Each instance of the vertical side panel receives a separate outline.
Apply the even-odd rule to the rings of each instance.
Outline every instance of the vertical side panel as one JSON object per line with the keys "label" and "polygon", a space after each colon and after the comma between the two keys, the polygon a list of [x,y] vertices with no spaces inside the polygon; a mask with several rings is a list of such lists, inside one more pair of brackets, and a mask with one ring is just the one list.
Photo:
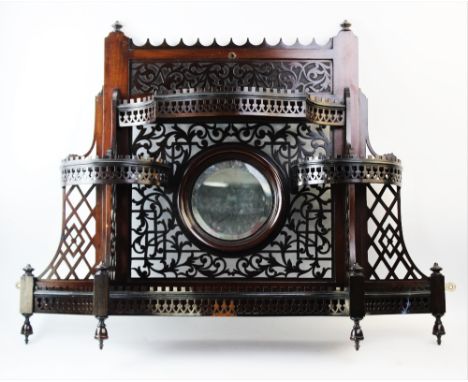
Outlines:
{"label": "vertical side panel", "polygon": [[[129,65],[129,40],[121,31],[114,31],[105,39],[105,55],[103,103],[103,133],[97,146],[99,156],[105,155],[108,150],[117,146],[119,154],[129,154],[129,137],[130,131],[126,129],[118,132],[114,107],[114,92],[117,90],[122,98],[128,97]],[[117,187],[116,219],[119,221],[116,246],[116,262],[115,279],[126,278],[125,267],[121,267],[128,257],[129,239],[129,210],[126,198],[130,198],[129,186]],[[102,196],[102,222],[104,230],[103,242],[109,242],[111,226],[112,206],[112,187],[105,187]],[[103,257],[108,255],[104,252]]]}

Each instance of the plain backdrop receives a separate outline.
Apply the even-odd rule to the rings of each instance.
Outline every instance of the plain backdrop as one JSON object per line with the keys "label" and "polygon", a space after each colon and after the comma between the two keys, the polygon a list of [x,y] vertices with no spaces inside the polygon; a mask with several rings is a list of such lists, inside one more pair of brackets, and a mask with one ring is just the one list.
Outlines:
{"label": "plain backdrop", "polygon": [[[0,8],[0,156],[1,162],[0,213],[0,378],[196,378],[200,379],[249,378],[465,378],[467,374],[467,282],[467,8],[464,2],[401,3],[357,2],[142,3],[138,2],[1,3]],[[355,352],[349,338],[352,321],[346,318],[249,318],[227,319],[200,318],[112,317],[107,321],[111,337],[101,353],[92,337],[96,322],[94,317],[36,315],[31,318],[35,332],[27,348],[18,333],[23,319],[18,312],[18,291],[15,286],[25,264],[31,263],[38,274],[51,259],[59,240],[61,211],[60,160],[70,153],[85,153],[92,139],[95,97],[103,82],[103,42],[115,19],[124,23],[123,31],[140,44],[148,37],[156,44],[165,37],[173,44],[181,38],[192,44],[198,37],[207,45],[216,37],[220,43],[244,42],[247,37],[258,44],[265,36],[271,44],[282,38],[291,44],[297,37],[305,44],[315,37],[322,44],[339,31],[339,23],[347,18],[360,42],[360,85],[369,99],[369,127],[372,144],[379,153],[393,151],[403,162],[402,214],[406,244],[416,264],[428,274],[433,261],[439,261],[447,280],[457,283],[457,292],[447,294],[447,313],[443,320],[447,333],[440,348],[431,334],[433,319],[431,315],[371,316],[361,322],[366,338],[359,352]]]}

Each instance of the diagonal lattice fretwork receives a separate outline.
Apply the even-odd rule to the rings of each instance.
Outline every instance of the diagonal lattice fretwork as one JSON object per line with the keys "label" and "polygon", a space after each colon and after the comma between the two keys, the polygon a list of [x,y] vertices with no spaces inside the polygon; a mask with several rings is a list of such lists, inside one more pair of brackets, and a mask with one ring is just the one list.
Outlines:
{"label": "diagonal lattice fretwork", "polygon": [[61,241],[54,257],[49,265],[39,277],[41,279],[72,279],[79,280],[91,278],[95,267],[95,239],[96,231],[95,214],[96,198],[94,185],[88,186],[79,186],[75,185],[64,189],[63,196],[63,217]]}
{"label": "diagonal lattice fretwork", "polygon": [[368,262],[369,278],[372,280],[384,280],[421,279],[425,277],[419,269],[414,264],[405,246],[402,234],[400,215],[400,188],[396,186],[386,185],[375,185],[369,184],[367,187],[367,194],[368,216],[367,224],[368,234]]}

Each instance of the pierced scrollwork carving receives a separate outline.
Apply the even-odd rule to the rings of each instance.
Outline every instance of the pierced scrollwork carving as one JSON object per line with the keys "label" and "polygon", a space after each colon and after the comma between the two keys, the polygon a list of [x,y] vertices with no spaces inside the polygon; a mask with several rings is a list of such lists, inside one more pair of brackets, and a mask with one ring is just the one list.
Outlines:
{"label": "pierced scrollwork carving", "polygon": [[[159,187],[134,186],[132,214],[132,276],[144,278],[188,278],[204,277],[219,278],[329,278],[333,276],[331,234],[331,190],[327,187],[318,187],[314,189],[301,191],[292,198],[286,223],[281,231],[263,250],[237,258],[229,258],[200,250],[189,241],[178,225],[173,207],[172,194],[166,188],[164,193]],[[166,124],[137,128],[133,147],[134,153],[149,155],[155,158],[163,158],[173,164],[175,180],[179,177],[190,158],[201,150],[214,144],[230,142],[244,143],[264,151],[285,172],[289,172],[289,163],[292,158],[330,152],[330,143],[326,131],[306,123],[280,124],[215,123],[207,124]]]}
{"label": "pierced scrollwork carving", "polygon": [[131,68],[132,84],[131,93],[136,94],[156,92],[170,89],[197,88],[207,89],[247,87],[289,89],[312,93],[332,93],[332,60],[319,60],[286,61],[246,61],[238,60],[234,61],[192,62],[133,62]]}
{"label": "pierced scrollwork carving", "polygon": [[326,156],[331,152],[331,145],[328,129],[321,128],[305,123],[258,123],[193,123],[189,124],[177,123],[158,123],[154,125],[139,126],[134,132],[133,152],[138,155],[150,156],[156,160],[161,160],[171,164],[174,168],[175,178],[180,172],[181,167],[194,155],[201,150],[215,144],[222,143],[244,143],[264,151],[287,172],[289,171],[289,164],[293,159],[319,155]]}

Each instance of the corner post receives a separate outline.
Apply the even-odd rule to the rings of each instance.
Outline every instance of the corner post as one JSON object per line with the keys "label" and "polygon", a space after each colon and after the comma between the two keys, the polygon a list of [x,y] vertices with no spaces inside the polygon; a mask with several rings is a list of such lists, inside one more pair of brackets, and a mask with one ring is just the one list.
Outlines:
{"label": "corner post", "polygon": [[[117,116],[116,109],[118,97],[124,99],[130,96],[129,80],[130,76],[130,40],[122,31],[122,24],[116,21],[113,26],[113,30],[105,40],[105,54],[103,100],[103,130],[100,142],[100,156],[113,148],[113,155],[131,155],[131,129],[118,129],[116,125]],[[121,281],[127,280],[129,276],[128,250],[130,246],[131,196],[131,185],[118,185],[114,196],[111,187],[102,187],[102,201],[103,211],[102,220],[109,236],[112,223],[112,213],[113,205],[112,200],[115,196],[115,217],[119,224],[116,228],[116,255],[115,262],[107,263],[111,267],[116,267],[112,271],[114,280]],[[104,261],[108,253],[102,253],[100,261]]]}
{"label": "corner post", "polygon": [[20,334],[25,336],[25,344],[29,344],[29,336],[33,334],[33,329],[30,323],[29,318],[32,316],[34,308],[34,296],[35,278],[33,274],[34,269],[28,264],[23,269],[25,273],[21,276],[20,285],[20,313],[26,318],[21,328]]}
{"label": "corner post", "polygon": [[109,306],[109,280],[107,267],[101,263],[98,267],[94,277],[93,304],[93,313],[98,320],[98,325],[95,332],[94,338],[99,341],[99,347],[102,351],[104,340],[108,340],[108,334],[105,321],[108,316]]}
{"label": "corner post", "polygon": [[343,155],[347,144],[350,144],[355,154],[359,156],[365,156],[365,140],[360,129],[360,96],[358,69],[358,39],[351,30],[351,24],[346,20],[340,25],[341,29],[337,36],[333,37],[334,75],[334,83],[333,90],[334,94],[341,97],[347,88],[349,92],[346,108],[346,127],[344,131],[341,129],[334,130],[333,136],[334,146],[334,155]]}
{"label": "corner post", "polygon": [[433,333],[437,338],[437,344],[441,346],[441,337],[446,334],[445,329],[442,323],[441,318],[445,313],[446,309],[445,294],[445,280],[444,276],[441,272],[442,268],[437,264],[439,263],[435,263],[431,269],[432,273],[430,277],[431,303],[431,309],[432,315],[436,318],[433,328]]}
{"label": "corner post", "polygon": [[360,341],[364,340],[363,332],[360,326],[360,320],[362,320],[365,315],[365,310],[364,279],[363,268],[356,262],[351,268],[349,280],[350,308],[350,317],[354,323],[350,336],[350,340],[354,341],[356,350],[359,350],[360,346]]}

